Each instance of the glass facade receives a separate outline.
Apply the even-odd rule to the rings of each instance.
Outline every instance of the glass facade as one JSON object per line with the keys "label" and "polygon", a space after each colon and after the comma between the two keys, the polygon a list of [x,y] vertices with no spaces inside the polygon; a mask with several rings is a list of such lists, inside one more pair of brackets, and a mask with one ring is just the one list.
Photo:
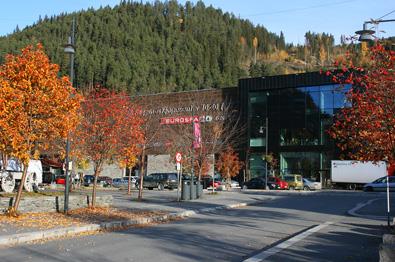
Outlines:
{"label": "glass facade", "polygon": [[[321,171],[330,169],[330,161],[334,156],[334,145],[326,131],[332,125],[334,114],[341,108],[348,106],[345,94],[350,86],[331,85],[309,86],[305,87],[277,89],[268,89],[256,91],[250,91],[248,95],[248,124],[250,155],[249,159],[251,177],[262,175],[265,171],[264,154],[267,146],[269,151],[278,156],[281,174],[294,173],[315,179]],[[269,132],[266,138],[266,128]]]}

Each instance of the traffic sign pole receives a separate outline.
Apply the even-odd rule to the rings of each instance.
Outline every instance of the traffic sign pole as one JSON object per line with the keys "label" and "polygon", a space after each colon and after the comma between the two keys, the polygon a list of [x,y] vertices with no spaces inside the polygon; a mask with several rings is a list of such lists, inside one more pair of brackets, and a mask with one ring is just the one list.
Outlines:
{"label": "traffic sign pole", "polygon": [[181,174],[181,166],[182,154],[178,152],[177,152],[175,157],[176,161],[177,169],[177,199],[178,203],[180,201],[179,192],[180,188]]}

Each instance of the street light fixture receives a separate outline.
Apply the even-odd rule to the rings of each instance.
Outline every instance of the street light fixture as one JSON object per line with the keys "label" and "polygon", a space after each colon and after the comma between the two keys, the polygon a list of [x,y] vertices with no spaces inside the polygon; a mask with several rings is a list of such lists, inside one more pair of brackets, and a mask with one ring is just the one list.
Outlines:
{"label": "street light fixture", "polygon": [[369,42],[374,40],[375,38],[373,34],[375,33],[375,31],[368,28],[368,24],[377,24],[387,22],[395,22],[395,19],[389,19],[385,20],[377,19],[379,20],[365,21],[363,24],[363,30],[356,31],[355,33],[361,36],[359,38],[358,40],[362,42]]}
{"label": "street light fixture", "polygon": [[[65,170],[65,182],[64,203],[64,213],[66,214],[68,213],[69,195],[70,180],[69,177],[69,161],[70,145],[69,136],[67,135],[66,143]],[[75,21],[73,18],[72,27],[72,35],[69,37],[68,42],[65,46],[64,51],[65,53],[69,55],[70,59],[70,80],[72,87],[73,85],[74,73],[74,56],[75,52],[74,43],[74,37]]]}

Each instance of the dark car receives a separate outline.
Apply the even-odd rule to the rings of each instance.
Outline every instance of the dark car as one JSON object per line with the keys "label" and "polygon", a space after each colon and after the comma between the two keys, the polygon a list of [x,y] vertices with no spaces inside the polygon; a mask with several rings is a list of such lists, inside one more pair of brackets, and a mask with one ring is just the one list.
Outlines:
{"label": "dark car", "polygon": [[[242,189],[265,189],[265,178],[263,177],[255,177],[248,181],[243,183]],[[269,189],[277,189],[278,186],[274,183],[268,182],[267,184]]]}
{"label": "dark car", "polygon": [[97,182],[101,184],[103,184],[104,187],[111,186],[113,181],[111,177],[105,176],[100,176],[99,175],[98,180]]}
{"label": "dark car", "polygon": [[88,186],[94,183],[94,176],[92,175],[85,175],[84,178],[84,186]]}
{"label": "dark car", "polygon": [[[152,190],[154,188],[158,188],[158,190],[162,190],[166,188],[171,189],[177,188],[178,185],[177,180],[177,173],[153,173],[147,176],[144,176],[143,185],[144,188],[149,188],[147,189]],[[137,181],[136,184],[137,188],[139,185],[139,181]]]}

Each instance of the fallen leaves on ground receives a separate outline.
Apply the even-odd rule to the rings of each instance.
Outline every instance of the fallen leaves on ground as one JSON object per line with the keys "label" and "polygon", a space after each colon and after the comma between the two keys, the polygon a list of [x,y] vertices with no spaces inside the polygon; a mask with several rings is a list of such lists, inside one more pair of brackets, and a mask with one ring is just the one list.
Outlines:
{"label": "fallen leaves on ground", "polygon": [[6,215],[0,215],[0,229],[5,228],[9,225],[18,229],[28,228],[43,229],[47,229],[63,227],[80,226],[85,224],[106,222],[127,220],[145,217],[153,217],[166,214],[168,212],[158,211],[125,210],[114,209],[116,208],[99,207],[94,208],[82,208],[69,211],[69,215],[65,215],[62,213],[51,212],[43,213],[26,213],[16,217],[10,217]]}

